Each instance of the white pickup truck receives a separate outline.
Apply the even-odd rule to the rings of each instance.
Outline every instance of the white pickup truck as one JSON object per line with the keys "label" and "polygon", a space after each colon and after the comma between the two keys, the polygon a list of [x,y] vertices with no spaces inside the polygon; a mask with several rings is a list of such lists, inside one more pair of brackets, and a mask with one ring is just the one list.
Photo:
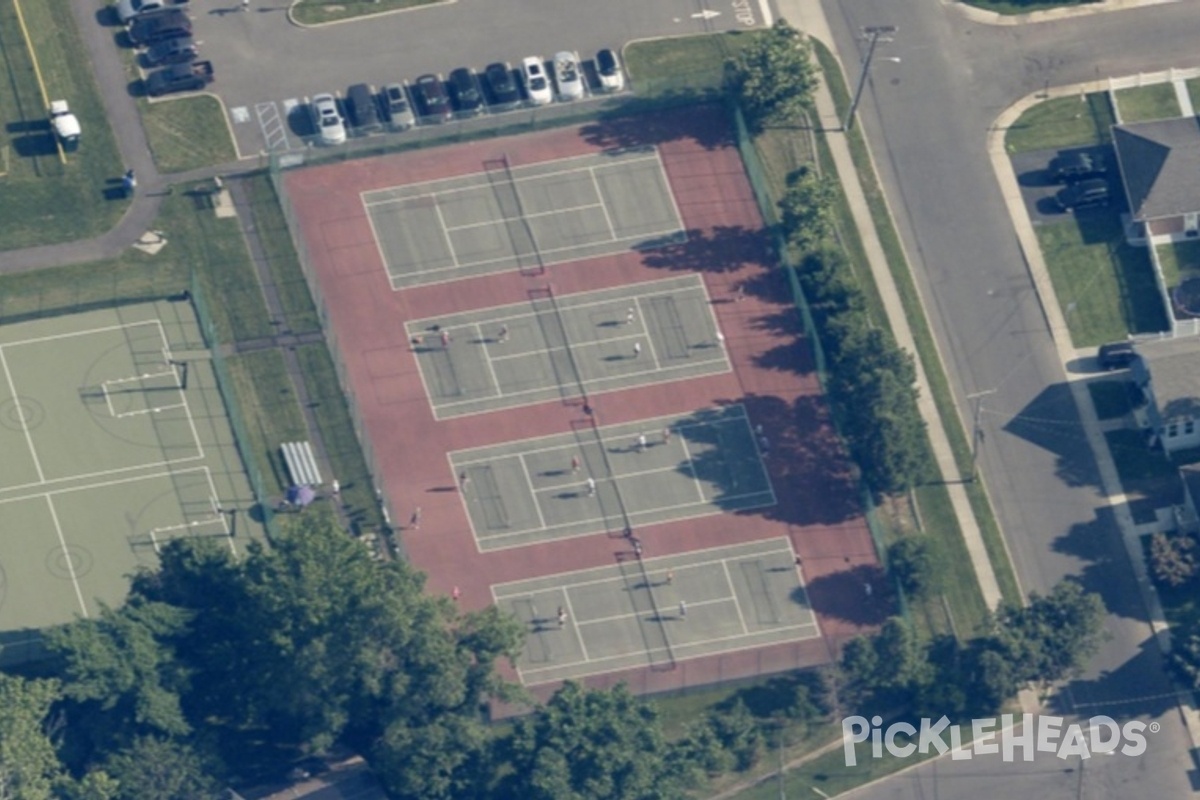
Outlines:
{"label": "white pickup truck", "polygon": [[185,6],[189,5],[189,0],[119,0],[116,4],[117,13],[121,23],[126,24],[136,17],[146,14],[170,8]]}
{"label": "white pickup truck", "polygon": [[69,111],[68,103],[64,100],[57,100],[50,103],[49,114],[51,126],[55,135],[60,141],[65,150],[73,150],[78,147],[81,136],[81,127],[75,115]]}

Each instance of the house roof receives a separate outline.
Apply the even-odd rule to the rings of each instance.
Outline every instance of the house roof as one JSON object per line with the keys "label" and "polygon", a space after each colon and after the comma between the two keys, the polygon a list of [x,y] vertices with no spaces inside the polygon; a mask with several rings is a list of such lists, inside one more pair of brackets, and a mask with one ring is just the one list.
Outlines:
{"label": "house roof", "polygon": [[1126,192],[1134,219],[1140,221],[1200,212],[1200,118],[1194,116],[1113,126],[1113,142]]}
{"label": "house roof", "polygon": [[[1187,416],[1200,417],[1200,337],[1180,337],[1139,341],[1136,346],[1146,369],[1150,375],[1152,391],[1156,405],[1164,421]],[[1133,379],[1139,380],[1138,370],[1134,370]]]}

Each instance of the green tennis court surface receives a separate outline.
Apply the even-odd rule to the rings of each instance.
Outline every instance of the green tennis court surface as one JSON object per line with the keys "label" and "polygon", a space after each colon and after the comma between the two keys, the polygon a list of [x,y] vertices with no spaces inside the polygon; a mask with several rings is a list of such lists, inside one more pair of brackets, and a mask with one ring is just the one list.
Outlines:
{"label": "green tennis court surface", "polygon": [[492,586],[496,604],[525,624],[528,634],[516,667],[523,684],[531,685],[638,667],[669,667],[682,660],[744,649],[818,637],[819,631],[788,539],[776,539],[661,557],[631,557],[616,565]]}
{"label": "green tennis court surface", "polygon": [[32,630],[95,613],[100,602],[117,605],[125,598],[129,575],[140,566],[155,566],[157,548],[178,536],[216,537],[235,551],[248,536],[261,536],[261,527],[249,513],[255,502],[245,476],[193,311],[189,303],[161,301],[0,326],[0,530],[4,530],[0,569],[0,664],[19,660],[37,640]]}
{"label": "green tennis court surface", "polygon": [[699,275],[692,275],[605,290],[557,296],[545,289],[532,292],[528,303],[408,322],[406,327],[436,419],[440,419],[699,376],[727,372],[731,369],[707,292]]}
{"label": "green tennis court surface", "polygon": [[480,551],[494,550],[606,531],[620,531],[655,523],[773,505],[777,502],[760,456],[753,431],[742,405],[598,428],[586,424],[564,434],[449,453],[453,474],[467,478],[461,494]]}
{"label": "green tennis court surface", "polygon": [[505,158],[485,163],[482,173],[367,192],[361,196],[393,289],[453,280],[515,269],[528,269],[687,240],[658,152],[651,146],[549,161],[513,168]]}

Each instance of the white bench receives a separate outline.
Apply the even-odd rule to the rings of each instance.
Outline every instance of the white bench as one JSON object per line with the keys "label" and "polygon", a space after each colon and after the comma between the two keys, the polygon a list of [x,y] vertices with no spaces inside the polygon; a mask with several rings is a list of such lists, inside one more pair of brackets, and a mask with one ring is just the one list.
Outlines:
{"label": "white bench", "polygon": [[318,486],[322,484],[322,480],[316,460],[309,442],[291,442],[282,444],[280,448],[293,485],[303,485]]}

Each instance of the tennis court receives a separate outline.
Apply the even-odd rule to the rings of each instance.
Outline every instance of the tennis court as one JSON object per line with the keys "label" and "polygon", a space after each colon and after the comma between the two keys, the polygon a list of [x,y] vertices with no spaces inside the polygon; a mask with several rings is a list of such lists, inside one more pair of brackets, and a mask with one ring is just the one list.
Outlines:
{"label": "tennis court", "polygon": [[569,433],[450,453],[451,468],[463,484],[461,494],[479,550],[488,551],[601,532],[624,532],[655,523],[775,505],[777,500],[762,461],[754,430],[741,404],[678,415],[603,427],[582,421]]}
{"label": "tennis court", "polygon": [[789,540],[785,537],[660,557],[637,557],[631,553],[615,565],[492,586],[496,604],[523,623],[527,632],[524,650],[517,659],[517,671],[523,684],[532,685],[639,667],[670,669],[682,660],[817,637],[819,632]]}
{"label": "tennis court", "polygon": [[513,167],[505,157],[484,162],[484,172],[361,193],[361,197],[393,290],[510,270],[544,269],[548,265],[617,253],[633,248],[650,248],[687,240],[659,153],[653,146],[597,153]]}
{"label": "tennis court", "polygon": [[237,540],[263,533],[250,513],[255,502],[242,467],[193,310],[188,302],[161,301],[0,326],[0,472],[0,527],[5,533],[0,573],[0,664],[12,661],[37,638],[29,631],[96,613],[101,602],[116,605],[124,599],[130,574],[141,566],[155,566],[157,549],[175,537],[214,537],[237,553]]}
{"label": "tennis court", "polygon": [[728,372],[731,368],[708,295],[700,276],[689,276],[557,297],[549,286],[532,291],[527,303],[412,321],[405,324],[436,419],[442,419],[559,399],[579,397],[642,385]]}

